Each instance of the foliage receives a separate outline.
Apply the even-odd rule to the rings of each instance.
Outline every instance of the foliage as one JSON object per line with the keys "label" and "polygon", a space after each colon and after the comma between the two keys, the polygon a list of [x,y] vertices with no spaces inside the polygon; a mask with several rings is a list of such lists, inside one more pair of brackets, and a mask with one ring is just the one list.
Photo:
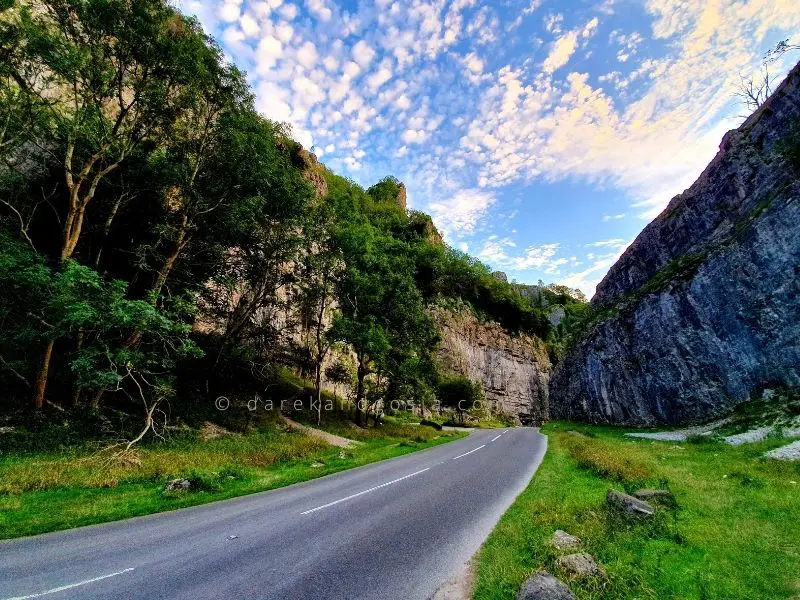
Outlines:
{"label": "foliage", "polygon": [[462,376],[453,376],[444,379],[438,383],[437,390],[437,397],[443,406],[452,408],[457,411],[463,423],[465,413],[480,406],[484,399],[483,389],[481,384]]}
{"label": "foliage", "polygon": [[[549,325],[547,305],[535,305],[479,262],[445,245],[428,215],[403,209],[404,184],[389,175],[367,189],[316,164],[311,168],[287,127],[259,116],[245,76],[225,60],[221,50],[194,19],[185,18],[163,0],[43,0],[34,10],[27,2],[5,5],[0,27],[0,285],[0,380],[3,408],[16,411],[56,404],[71,416],[107,406],[144,416],[148,435],[166,399],[189,421],[217,396],[271,394],[283,366],[314,382],[319,397],[324,364],[332,351],[355,357],[355,372],[328,371],[329,380],[353,386],[359,413],[370,412],[378,419],[383,406],[432,406],[438,389],[437,354],[438,336],[426,307],[446,299],[466,304],[482,318],[497,321],[512,333],[525,332],[557,345],[564,332]],[[551,304],[575,305],[563,289],[548,290]]]}

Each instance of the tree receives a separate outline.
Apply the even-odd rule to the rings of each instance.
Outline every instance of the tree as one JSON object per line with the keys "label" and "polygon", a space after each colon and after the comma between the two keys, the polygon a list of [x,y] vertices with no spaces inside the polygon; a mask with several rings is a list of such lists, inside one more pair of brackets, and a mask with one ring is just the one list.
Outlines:
{"label": "tree", "polygon": [[344,268],[342,253],[333,244],[329,234],[332,214],[325,204],[315,207],[305,225],[306,254],[303,260],[304,269],[300,273],[299,296],[299,304],[305,331],[311,333],[311,340],[307,345],[310,350],[314,368],[314,383],[317,402],[317,426],[321,423],[321,409],[322,366],[333,341],[330,330],[333,319],[330,314],[335,301],[335,287],[342,275]]}
{"label": "tree", "polygon": [[462,376],[456,376],[443,379],[438,386],[437,394],[442,405],[448,407],[452,408],[457,411],[461,422],[464,423],[464,414],[482,403],[484,399],[483,390],[481,384]]}
{"label": "tree", "polygon": [[[16,86],[36,135],[28,140],[54,165],[61,165],[66,197],[57,258],[64,264],[76,254],[87,213],[102,183],[137,149],[146,145],[157,145],[172,135],[175,123],[182,114],[194,111],[222,63],[220,52],[202,32],[197,22],[187,21],[161,0],[41,0],[34,8],[24,5],[7,10],[2,32],[0,53],[6,60],[3,72]],[[43,403],[55,338],[45,343],[32,399],[37,409]],[[35,206],[10,208],[19,215],[35,211]]]}
{"label": "tree", "polygon": [[347,364],[340,360],[338,360],[325,369],[325,376],[326,380],[332,383],[334,387],[334,396],[337,396],[337,385],[352,385],[353,375],[351,369]]}

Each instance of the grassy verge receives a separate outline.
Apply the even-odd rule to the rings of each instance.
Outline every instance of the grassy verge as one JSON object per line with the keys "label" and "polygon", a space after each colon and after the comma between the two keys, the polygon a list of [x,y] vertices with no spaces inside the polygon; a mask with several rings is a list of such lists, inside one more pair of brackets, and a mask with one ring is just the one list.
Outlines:
{"label": "grassy verge", "polygon": [[[285,431],[272,422],[241,434],[227,434],[204,440],[198,431],[189,431],[166,442],[143,446],[125,461],[109,460],[109,454],[90,450],[85,447],[57,453],[8,453],[0,457],[0,538],[9,538],[69,528],[180,508],[280,487],[434,446],[462,436],[418,427],[386,424],[376,430],[348,428],[347,435],[362,442],[358,447],[344,451],[297,432]],[[191,480],[193,491],[182,493],[163,493],[165,481],[179,477]],[[331,427],[342,430],[345,425]]]}
{"label": "grassy verge", "polygon": [[[769,440],[736,448],[713,442],[678,444],[623,438],[623,430],[553,423],[543,428],[549,436],[549,452],[533,481],[510,508],[479,552],[474,598],[481,600],[514,598],[524,579],[539,568],[558,574],[554,552],[546,543],[557,528],[583,538],[585,551],[592,553],[607,569],[607,579],[570,584],[578,599],[677,599],[718,600],[793,599],[800,598],[800,465],[760,458],[766,450],[785,444],[786,440]],[[646,523],[631,524],[603,506],[605,494],[611,488],[630,491],[653,486],[666,487],[674,493],[674,502],[661,504],[656,518]]]}

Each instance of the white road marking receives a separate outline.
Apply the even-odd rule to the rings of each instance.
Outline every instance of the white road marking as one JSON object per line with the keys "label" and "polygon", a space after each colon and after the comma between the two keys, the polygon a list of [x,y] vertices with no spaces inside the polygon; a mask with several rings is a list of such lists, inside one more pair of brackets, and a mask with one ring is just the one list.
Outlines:
{"label": "white road marking", "polygon": [[323,505],[310,509],[300,513],[302,515],[306,515],[343,502],[371,492],[376,490],[393,484],[406,479],[420,474],[430,469],[429,467],[402,477],[351,495]]}
{"label": "white road marking", "polygon": [[452,458],[454,459],[451,460],[455,460],[467,455],[468,455],[486,446],[484,444],[472,450],[458,456]]}
{"label": "white road marking", "polygon": [[72,584],[67,585],[42,592],[30,595],[8,598],[5,600],[27,600],[37,598],[85,585],[129,572],[134,571],[134,568],[126,568],[126,569],[113,573],[97,577]]}
{"label": "white road marking", "polygon": [[500,434],[496,436],[490,441],[492,442],[496,441],[498,439],[503,435],[501,434]]}

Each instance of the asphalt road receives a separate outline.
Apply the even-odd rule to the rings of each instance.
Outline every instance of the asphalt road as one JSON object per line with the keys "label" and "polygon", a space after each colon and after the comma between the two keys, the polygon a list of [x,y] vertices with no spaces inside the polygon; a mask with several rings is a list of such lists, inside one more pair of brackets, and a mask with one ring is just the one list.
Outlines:
{"label": "asphalt road", "polygon": [[471,557],[505,511],[530,480],[545,453],[547,439],[534,428],[477,431],[459,441],[289,487],[167,513],[0,543],[0,600],[43,598],[50,600],[185,599],[289,599],[404,600],[427,599]]}

